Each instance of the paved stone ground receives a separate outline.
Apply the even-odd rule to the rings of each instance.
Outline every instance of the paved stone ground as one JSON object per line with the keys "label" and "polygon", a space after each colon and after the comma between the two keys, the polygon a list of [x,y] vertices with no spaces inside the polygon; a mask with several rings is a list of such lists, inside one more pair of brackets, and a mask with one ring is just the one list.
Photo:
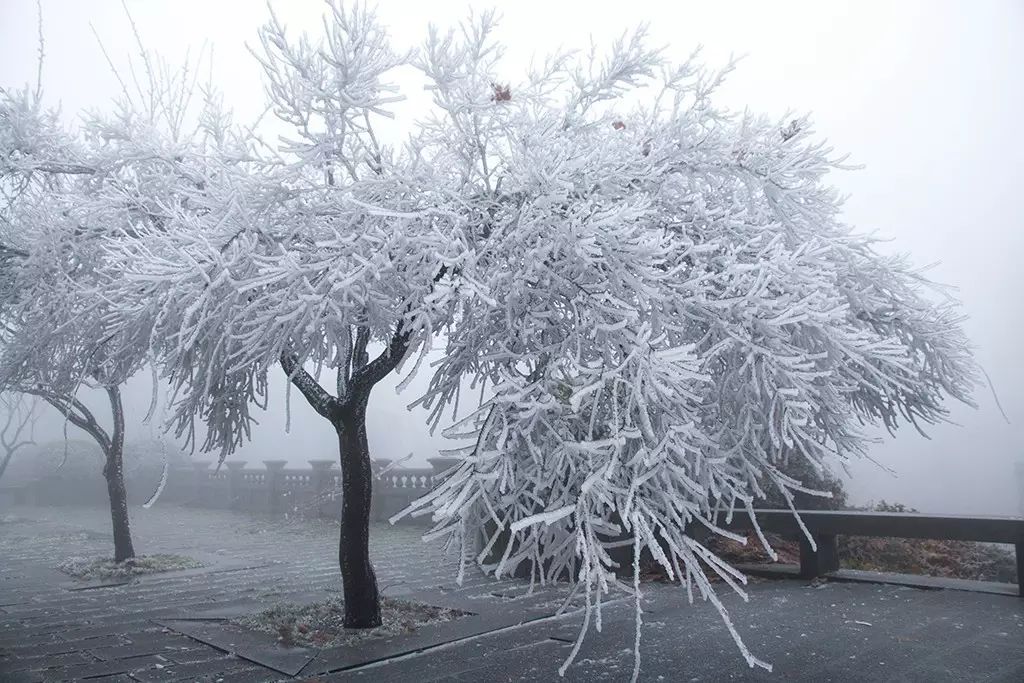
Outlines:
{"label": "paved stone ground", "polygon": [[[130,510],[136,554],[175,553],[194,556],[208,563],[207,570],[147,576],[126,586],[67,592],[70,578],[52,568],[70,556],[98,557],[112,554],[108,518],[104,510],[88,508],[6,508],[0,515],[0,680],[55,680],[93,676],[125,667],[117,661],[132,658],[139,668],[131,673],[136,680],[273,680],[272,673],[157,626],[152,620],[190,610],[207,610],[253,599],[270,603],[323,597],[326,592],[340,590],[337,562],[337,527],[329,521],[273,518],[160,505]],[[452,584],[451,564],[437,548],[424,544],[416,528],[383,527],[372,529],[372,551],[380,587],[393,594]],[[478,585],[487,579],[473,575],[466,584]],[[14,674],[45,665],[47,670]]]}
{"label": "paved stone ground", "polygon": [[[336,566],[336,525],[321,520],[286,520],[158,505],[150,510],[132,509],[137,553],[174,552],[196,556],[208,563],[202,570],[146,577],[129,585],[70,591],[68,578],[52,568],[68,556],[102,556],[110,554],[109,521],[101,508],[8,508],[0,511],[0,682],[82,679],[109,681],[288,681],[278,673],[159,626],[155,621],[182,614],[257,602],[314,599],[340,587]],[[773,675],[746,667],[714,609],[704,603],[688,606],[683,592],[673,586],[647,586],[641,681],[1024,681],[1024,600],[1013,597],[868,584],[826,583],[814,586],[791,580],[753,582],[749,604],[723,592],[723,599],[751,651],[776,665]],[[339,681],[558,681],[557,670],[581,624],[579,613],[510,625],[507,619],[492,632],[356,669],[304,679],[324,683]],[[462,588],[454,587],[452,563],[440,550],[420,541],[417,528],[375,527],[372,553],[381,586],[389,592],[460,596],[520,595],[522,586],[469,573]],[[605,608],[602,632],[590,634],[565,681],[625,681],[632,670],[633,611],[630,602],[620,602]],[[496,604],[496,617],[534,599],[528,595]]]}

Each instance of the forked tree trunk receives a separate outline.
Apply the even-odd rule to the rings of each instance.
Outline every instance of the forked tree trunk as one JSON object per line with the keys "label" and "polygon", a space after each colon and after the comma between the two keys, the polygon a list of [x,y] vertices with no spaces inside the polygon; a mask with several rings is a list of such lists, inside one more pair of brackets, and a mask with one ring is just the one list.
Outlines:
{"label": "forked tree trunk", "polygon": [[297,356],[287,352],[282,353],[280,362],[291,383],[297,387],[312,407],[334,426],[339,440],[339,451],[342,474],[342,507],[339,543],[339,566],[342,577],[345,610],[344,625],[349,628],[373,628],[381,625],[380,596],[369,553],[369,527],[372,493],[372,474],[366,428],[366,412],[370,394],[374,386],[395,369],[409,347],[409,337],[400,324],[382,354],[370,362],[366,353],[370,333],[367,327],[359,327],[354,342],[351,338],[341,348],[346,361],[337,370],[338,397],[333,396],[320,386],[316,379],[303,369]]}
{"label": "forked tree trunk", "polygon": [[103,473],[107,485],[115,550],[114,559],[117,563],[135,557],[130,531],[126,490],[123,470],[124,418],[123,406],[118,385],[105,386],[111,409],[113,428],[109,434],[101,427],[89,409],[73,395],[53,393],[40,386],[33,391],[62,413],[73,424],[92,436],[100,446],[105,458]]}
{"label": "forked tree trunk", "polygon": [[344,626],[348,628],[371,628],[382,625],[378,585],[369,554],[369,528],[372,493],[372,475],[366,428],[366,398],[355,399],[354,404],[345,404],[337,411],[337,419],[333,421],[339,440],[340,463],[342,474],[342,505],[339,544],[339,565],[342,576],[345,608]]}

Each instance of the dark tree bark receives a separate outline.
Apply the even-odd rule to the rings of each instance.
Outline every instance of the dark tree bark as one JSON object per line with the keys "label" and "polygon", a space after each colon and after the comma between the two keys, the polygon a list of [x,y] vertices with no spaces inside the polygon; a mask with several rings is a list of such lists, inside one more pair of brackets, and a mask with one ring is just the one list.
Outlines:
{"label": "dark tree bark", "polygon": [[371,389],[396,367],[409,348],[409,337],[399,325],[386,349],[374,361],[369,361],[365,350],[370,337],[366,328],[357,328],[354,340],[350,340],[342,354],[346,360],[337,372],[337,397],[331,395],[303,368],[297,356],[288,353],[282,354],[281,364],[293,385],[298,388],[311,406],[332,424],[338,436],[340,462],[342,474],[342,505],[339,542],[339,567],[342,577],[345,612],[344,625],[349,628],[372,628],[381,625],[380,595],[369,553],[369,526],[372,497],[372,472],[366,429],[366,412]]}
{"label": "dark tree bark", "polygon": [[106,390],[111,408],[113,427],[109,436],[85,405],[72,396],[52,393],[39,386],[30,392],[42,397],[66,417],[73,424],[86,432],[96,440],[105,458],[103,473],[107,486],[111,515],[115,562],[122,562],[135,556],[130,530],[123,466],[124,416],[120,392],[118,386],[107,386]]}
{"label": "dark tree bark", "polygon": [[114,561],[119,563],[135,557],[129,523],[126,488],[124,483],[123,464],[124,420],[123,409],[119,389],[115,387],[107,387],[107,392],[113,416],[113,428],[105,454],[106,460],[103,472],[106,480],[111,514],[113,537],[115,550]]}
{"label": "dark tree bark", "polygon": [[338,436],[342,475],[342,507],[339,543],[339,565],[342,575],[345,600],[345,628],[372,628],[381,624],[379,591],[369,553],[369,526],[372,497],[372,474],[366,428],[366,399],[356,401],[354,405],[341,406],[335,426]]}

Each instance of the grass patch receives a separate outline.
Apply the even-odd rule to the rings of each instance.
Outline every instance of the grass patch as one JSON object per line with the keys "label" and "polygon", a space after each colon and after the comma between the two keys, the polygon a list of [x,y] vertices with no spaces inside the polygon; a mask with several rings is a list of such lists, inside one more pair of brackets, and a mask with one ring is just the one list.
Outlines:
{"label": "grass patch", "polygon": [[155,554],[132,558],[120,563],[115,563],[112,559],[104,558],[99,559],[76,557],[69,558],[57,566],[58,570],[76,578],[88,579],[129,578],[133,576],[196,568],[203,566],[200,562],[185,556],[170,554]]}
{"label": "grass patch", "polygon": [[280,643],[287,646],[330,647],[357,644],[367,640],[413,633],[421,626],[453,620],[470,614],[459,610],[384,597],[381,602],[382,626],[372,629],[348,629],[344,627],[344,607],[341,598],[332,598],[321,602],[306,605],[282,604],[253,615],[233,620],[231,623],[250,629],[275,635]]}

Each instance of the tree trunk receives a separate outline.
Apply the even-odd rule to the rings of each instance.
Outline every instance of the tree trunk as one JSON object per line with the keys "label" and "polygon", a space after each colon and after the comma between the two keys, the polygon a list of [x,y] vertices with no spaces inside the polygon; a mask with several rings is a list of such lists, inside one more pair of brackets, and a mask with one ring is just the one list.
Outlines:
{"label": "tree trunk", "polygon": [[120,393],[117,387],[108,387],[107,391],[112,410],[113,428],[108,448],[106,450],[106,461],[103,471],[106,480],[110,507],[115,550],[114,559],[116,563],[135,557],[130,531],[128,513],[126,488],[124,483],[123,468],[124,416]]}
{"label": "tree trunk", "polygon": [[383,352],[372,361],[368,361],[366,346],[370,338],[369,328],[358,327],[354,343],[350,336],[339,348],[344,361],[337,369],[338,397],[332,396],[320,386],[316,379],[303,369],[297,356],[289,352],[282,353],[280,362],[289,379],[302,393],[311,406],[322,416],[329,420],[338,434],[342,480],[342,506],[339,543],[339,565],[342,576],[345,611],[344,626],[350,628],[373,628],[381,625],[380,597],[375,574],[369,557],[369,527],[372,492],[372,474],[366,429],[366,413],[368,401],[373,387],[396,368],[409,349],[410,336],[399,322],[390,342]]}
{"label": "tree trunk", "polygon": [[96,440],[105,456],[103,474],[106,481],[110,505],[115,551],[114,562],[121,562],[135,557],[128,520],[127,497],[123,473],[124,417],[123,406],[118,385],[105,386],[111,408],[113,428],[109,435],[99,424],[89,409],[71,394],[52,393],[39,387],[37,395],[41,396],[76,426],[86,432]]}
{"label": "tree trunk", "polygon": [[119,447],[116,452],[112,452],[107,455],[107,461],[103,471],[106,481],[110,506],[114,545],[114,562],[121,562],[135,557],[129,524],[126,489],[123,476],[122,452]]}
{"label": "tree trunk", "polygon": [[1,480],[14,454],[13,450],[6,453],[6,454],[0,462],[0,478]]}
{"label": "tree trunk", "polygon": [[342,506],[339,545],[339,563],[343,584],[345,613],[344,624],[345,628],[373,628],[381,625],[381,616],[379,594],[376,578],[369,556],[369,528],[372,491],[372,475],[366,428],[367,394],[340,405],[334,425],[339,439],[340,462],[342,473]]}

